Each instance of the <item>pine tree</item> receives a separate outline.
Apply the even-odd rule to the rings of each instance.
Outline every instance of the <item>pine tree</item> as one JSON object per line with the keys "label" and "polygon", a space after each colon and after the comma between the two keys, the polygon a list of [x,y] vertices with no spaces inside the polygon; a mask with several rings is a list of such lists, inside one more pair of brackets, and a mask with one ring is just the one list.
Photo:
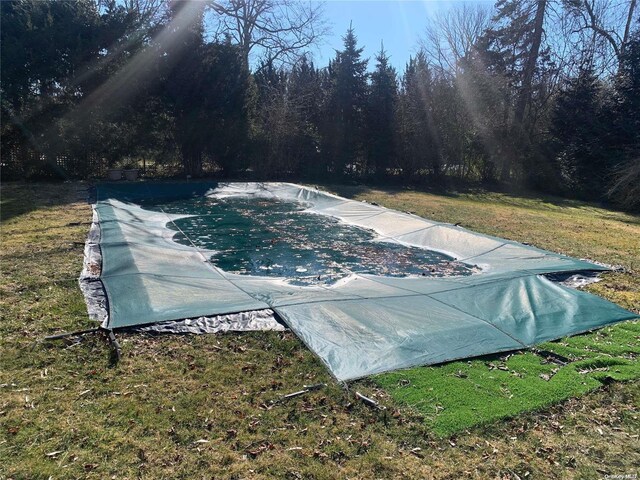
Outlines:
{"label": "pine tree", "polygon": [[615,104],[612,109],[613,117],[611,124],[613,131],[610,139],[612,148],[618,149],[618,154],[622,157],[620,163],[613,168],[608,196],[625,208],[640,212],[640,31],[637,31],[631,38],[620,61],[620,65],[615,84]]}
{"label": "pine tree", "polygon": [[322,94],[319,71],[306,58],[302,57],[290,71],[274,69],[272,65],[262,65],[254,76],[259,93],[258,110],[255,139],[257,143],[254,168],[264,177],[279,178],[285,177],[316,176],[323,174],[323,167],[319,160],[319,136],[316,124],[321,116],[319,111]]}
{"label": "pine tree", "polygon": [[607,174],[610,167],[603,134],[607,130],[606,119],[603,123],[603,107],[601,101],[601,86],[591,67],[586,66],[582,68],[577,77],[567,81],[564,91],[559,95],[553,117],[551,131],[557,145],[557,159],[567,186],[572,192],[586,198],[599,198],[607,182]]}
{"label": "pine tree", "polygon": [[320,73],[306,57],[302,57],[292,70],[289,88],[291,97],[294,102],[298,117],[299,127],[295,150],[299,160],[299,174],[309,178],[326,175],[326,169],[320,160],[320,136],[318,127],[321,117],[321,106],[323,101],[324,93],[322,89]]}
{"label": "pine tree", "polygon": [[615,95],[616,105],[614,105],[617,143],[631,150],[635,150],[634,156],[640,156],[640,29],[631,38],[621,58],[620,65],[615,81]]}
{"label": "pine tree", "polygon": [[174,120],[174,135],[182,158],[185,174],[195,176],[203,174],[203,158],[208,157],[227,175],[244,168],[247,156],[245,150],[247,144],[249,127],[246,104],[248,80],[239,49],[229,43],[207,43],[204,38],[203,25],[204,4],[197,2],[177,2],[172,4],[172,17],[181,19],[171,31],[172,35],[164,45],[158,45],[163,63],[161,70],[164,76],[162,96],[168,111]]}
{"label": "pine tree", "polygon": [[368,169],[379,178],[384,177],[387,173],[387,168],[393,165],[396,156],[394,132],[398,94],[397,75],[395,68],[389,65],[389,58],[381,44],[381,48],[375,58],[377,62],[375,71],[371,75],[371,83],[368,100],[367,123]]}
{"label": "pine tree", "polygon": [[501,165],[500,178],[505,181],[516,175],[528,181],[544,166],[536,165],[534,138],[538,127],[535,122],[537,117],[530,114],[545,95],[536,95],[539,85],[537,79],[543,77],[542,72],[548,67],[545,63],[548,58],[548,49],[544,48],[542,43],[546,16],[548,5],[547,0],[498,0],[496,4],[497,13],[493,19],[495,26],[488,30],[481,42],[486,50],[482,52],[483,60],[490,75],[504,79],[509,87],[502,91],[507,94],[506,130],[494,132],[492,141],[496,143]]}
{"label": "pine tree", "polygon": [[522,125],[526,109],[531,101],[534,75],[541,51],[543,29],[547,5],[547,0],[498,0],[496,7],[498,11],[494,19],[498,24],[497,28],[490,30],[487,35],[493,40],[494,48],[501,53],[509,69],[509,73],[518,91],[514,112],[514,122]]}
{"label": "pine tree", "polygon": [[400,145],[399,152],[399,163],[405,177],[409,178],[418,174],[429,172],[437,176],[440,172],[440,158],[436,131],[433,119],[432,76],[425,57],[420,51],[415,58],[410,58],[405,70],[402,80],[402,87],[399,104],[399,128],[398,133]]}
{"label": "pine tree", "polygon": [[361,58],[363,48],[358,48],[354,31],[351,26],[343,38],[344,44],[344,49],[338,52],[328,68],[331,89],[326,106],[326,119],[323,130],[325,143],[323,152],[336,175],[341,176],[347,173],[355,173],[362,158],[363,146],[363,129],[365,118],[367,86],[367,68],[368,60]]}

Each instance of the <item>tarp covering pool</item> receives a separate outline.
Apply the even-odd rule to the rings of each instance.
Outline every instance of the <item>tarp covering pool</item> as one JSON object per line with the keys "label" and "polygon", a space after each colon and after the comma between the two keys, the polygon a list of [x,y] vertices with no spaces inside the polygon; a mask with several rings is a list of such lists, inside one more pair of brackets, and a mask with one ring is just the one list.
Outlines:
{"label": "tarp covering pool", "polygon": [[101,279],[108,301],[108,316],[103,326],[112,329],[153,324],[172,320],[271,309],[316,353],[338,380],[348,380],[396,369],[518,349],[636,317],[633,313],[595,296],[550,281],[542,274],[607,270],[599,265],[362,202],[345,199],[313,189],[285,183],[136,183],[98,185],[95,208],[101,234],[99,243],[102,255]]}

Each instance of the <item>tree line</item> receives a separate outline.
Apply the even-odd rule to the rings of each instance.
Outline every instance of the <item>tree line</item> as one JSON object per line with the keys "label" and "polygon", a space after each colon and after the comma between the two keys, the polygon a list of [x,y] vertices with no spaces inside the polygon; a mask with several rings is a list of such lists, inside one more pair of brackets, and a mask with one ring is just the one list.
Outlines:
{"label": "tree line", "polygon": [[90,177],[106,166],[146,163],[169,173],[178,164],[184,175],[292,179],[443,185],[451,182],[511,185],[578,198],[607,199],[631,209],[640,207],[640,26],[635,0],[614,4],[614,0],[498,0],[493,9],[463,6],[429,18],[419,49],[400,73],[393,67],[383,45],[373,59],[365,58],[353,26],[344,34],[342,47],[324,68],[316,66],[307,49],[326,33],[319,7],[289,0],[226,0],[217,2],[144,0],[68,2],[23,0],[1,3],[2,50],[1,75],[2,126],[1,137],[3,178],[65,175]]}

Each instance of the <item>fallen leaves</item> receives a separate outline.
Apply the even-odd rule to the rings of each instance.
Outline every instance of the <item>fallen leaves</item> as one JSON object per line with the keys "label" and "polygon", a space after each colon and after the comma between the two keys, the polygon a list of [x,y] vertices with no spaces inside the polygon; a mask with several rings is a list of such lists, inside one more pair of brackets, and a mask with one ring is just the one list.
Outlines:
{"label": "fallen leaves", "polygon": [[275,446],[270,442],[265,441],[256,447],[250,447],[244,450],[249,457],[255,458],[265,452],[271,450],[275,449]]}
{"label": "fallen leaves", "polygon": [[543,373],[539,375],[539,377],[546,381],[550,381],[553,376],[559,371],[559,368],[555,368],[551,370],[549,374],[547,374]]}

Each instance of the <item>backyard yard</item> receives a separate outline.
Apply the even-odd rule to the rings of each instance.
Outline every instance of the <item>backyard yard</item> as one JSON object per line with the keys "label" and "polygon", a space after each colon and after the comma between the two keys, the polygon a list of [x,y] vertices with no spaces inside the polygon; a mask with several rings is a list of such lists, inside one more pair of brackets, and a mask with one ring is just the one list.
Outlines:
{"label": "backyard yard", "polygon": [[[58,184],[4,184],[2,188],[0,254],[0,478],[440,478],[603,478],[607,475],[635,475],[640,464],[640,323],[631,321],[538,347],[558,357],[531,352],[516,352],[394,372],[348,383],[346,388],[335,382],[321,363],[291,331],[191,336],[117,334],[124,351],[122,361],[113,365],[107,341],[98,334],[56,342],[42,342],[43,336],[93,327],[76,280],[82,267],[83,246],[92,217],[86,198],[87,183]],[[640,310],[640,218],[587,203],[550,197],[526,197],[486,192],[439,195],[417,191],[329,185],[323,188],[346,197],[367,201],[564,254],[620,266],[620,271],[605,274],[586,290],[639,314]],[[328,386],[285,401],[283,396],[319,382]],[[375,400],[383,408],[373,408],[354,397],[356,391]]]}

